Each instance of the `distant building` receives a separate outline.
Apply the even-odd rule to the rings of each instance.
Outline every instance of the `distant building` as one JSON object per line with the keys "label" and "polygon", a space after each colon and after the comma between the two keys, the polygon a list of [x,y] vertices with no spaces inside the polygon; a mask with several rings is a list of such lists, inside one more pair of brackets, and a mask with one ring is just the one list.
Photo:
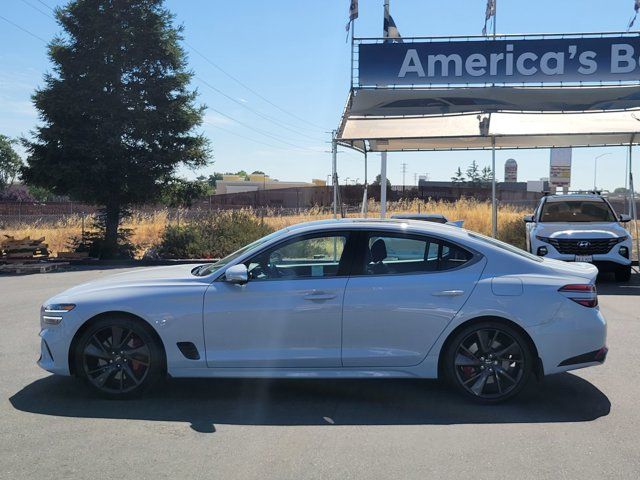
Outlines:
{"label": "distant building", "polygon": [[[302,182],[288,182],[275,180],[266,175],[258,174],[249,175],[249,180],[245,180],[241,177],[234,175],[224,175],[222,180],[216,181],[216,195],[221,195],[233,193],[240,193],[264,190],[284,189],[291,188],[310,187],[317,186],[316,181],[322,182],[322,180],[314,180],[314,183]],[[228,178],[230,177],[238,177],[236,178]]]}
{"label": "distant building", "polygon": [[509,159],[505,162],[504,171],[504,181],[508,183],[513,183],[517,182],[517,172],[518,168],[517,163],[515,159]]}

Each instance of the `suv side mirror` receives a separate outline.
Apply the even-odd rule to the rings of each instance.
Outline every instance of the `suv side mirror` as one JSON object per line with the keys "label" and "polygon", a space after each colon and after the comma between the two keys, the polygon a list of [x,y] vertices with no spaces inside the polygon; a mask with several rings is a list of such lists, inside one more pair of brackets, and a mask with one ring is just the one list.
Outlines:
{"label": "suv side mirror", "polygon": [[243,264],[237,264],[239,265],[234,265],[228,268],[225,273],[225,281],[236,284],[243,284],[248,282],[248,272],[247,267]]}
{"label": "suv side mirror", "polygon": [[530,223],[534,222],[533,215],[526,215],[523,217],[523,221],[526,223]]}
{"label": "suv side mirror", "polygon": [[632,219],[630,215],[626,214],[619,214],[619,221],[623,223],[630,222]]}

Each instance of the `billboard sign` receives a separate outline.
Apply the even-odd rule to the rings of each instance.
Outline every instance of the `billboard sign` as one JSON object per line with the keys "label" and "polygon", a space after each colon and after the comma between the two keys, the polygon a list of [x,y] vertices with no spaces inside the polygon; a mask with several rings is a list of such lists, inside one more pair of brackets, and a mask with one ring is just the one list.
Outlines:
{"label": "billboard sign", "polygon": [[637,82],[640,75],[640,35],[619,36],[587,37],[497,39],[493,40],[485,39],[462,41],[422,41],[398,43],[360,43],[358,53],[358,81],[360,86],[405,85],[494,84],[580,82]]}
{"label": "billboard sign", "polygon": [[569,147],[565,147],[561,148],[550,148],[550,176],[549,181],[550,185],[559,187],[562,186],[569,186],[571,177],[571,169],[572,149]]}

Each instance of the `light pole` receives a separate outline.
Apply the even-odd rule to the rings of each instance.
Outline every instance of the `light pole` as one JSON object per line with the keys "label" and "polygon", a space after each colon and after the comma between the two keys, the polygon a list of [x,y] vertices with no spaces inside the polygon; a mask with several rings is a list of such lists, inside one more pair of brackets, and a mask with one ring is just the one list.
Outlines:
{"label": "light pole", "polygon": [[604,153],[599,155],[595,157],[594,162],[594,178],[593,187],[594,193],[597,189],[596,181],[597,179],[597,160],[602,157],[607,155],[611,155],[611,152],[606,152]]}

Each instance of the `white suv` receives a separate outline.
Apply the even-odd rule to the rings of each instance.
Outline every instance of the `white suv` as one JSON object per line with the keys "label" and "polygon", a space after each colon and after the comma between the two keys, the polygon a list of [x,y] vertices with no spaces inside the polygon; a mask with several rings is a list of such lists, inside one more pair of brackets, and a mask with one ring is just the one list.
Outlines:
{"label": "white suv", "polygon": [[602,271],[614,271],[617,281],[629,281],[631,273],[631,261],[632,243],[631,234],[620,224],[631,220],[630,215],[617,215],[607,200],[596,194],[547,195],[542,198],[533,215],[525,215],[527,249],[536,255],[560,260],[593,263]]}

